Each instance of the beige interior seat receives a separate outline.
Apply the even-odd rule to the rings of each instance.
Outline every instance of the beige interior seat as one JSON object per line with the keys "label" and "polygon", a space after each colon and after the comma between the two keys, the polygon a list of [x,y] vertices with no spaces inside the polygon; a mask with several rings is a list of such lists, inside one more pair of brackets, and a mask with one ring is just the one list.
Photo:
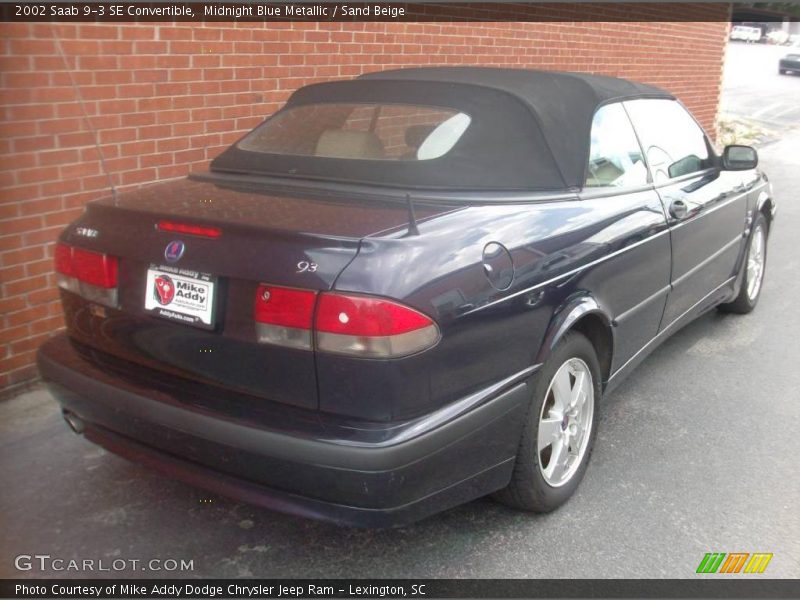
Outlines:
{"label": "beige interior seat", "polygon": [[323,132],[318,141],[315,152],[315,156],[337,158],[372,159],[380,159],[384,157],[383,145],[377,135],[373,132],[330,129]]}

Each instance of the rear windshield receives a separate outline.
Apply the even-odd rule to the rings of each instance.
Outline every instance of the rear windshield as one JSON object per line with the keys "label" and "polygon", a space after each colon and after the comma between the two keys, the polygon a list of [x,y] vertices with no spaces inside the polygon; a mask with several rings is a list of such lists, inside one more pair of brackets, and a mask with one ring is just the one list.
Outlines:
{"label": "rear windshield", "polygon": [[282,178],[280,185],[291,185],[285,179],[319,181],[386,186],[407,189],[465,190],[545,190],[564,189],[564,181],[530,107],[509,92],[488,87],[437,81],[354,80],[313,84],[299,89],[291,96],[284,107],[215,158],[210,167],[212,171]]}
{"label": "rear windshield", "polygon": [[439,158],[450,151],[469,127],[471,120],[467,114],[453,109],[403,104],[324,103],[298,106],[281,111],[257,128],[237,144],[240,149],[253,152],[285,155],[366,160],[420,161]]}

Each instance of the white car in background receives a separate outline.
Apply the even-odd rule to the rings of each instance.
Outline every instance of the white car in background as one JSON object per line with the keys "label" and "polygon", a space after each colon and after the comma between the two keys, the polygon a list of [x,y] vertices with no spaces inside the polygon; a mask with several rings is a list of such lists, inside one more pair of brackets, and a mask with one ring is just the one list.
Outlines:
{"label": "white car in background", "polygon": [[785,45],[789,44],[790,38],[788,32],[781,30],[770,31],[767,35],[767,42],[772,44],[781,45]]}
{"label": "white car in background", "polygon": [[738,25],[732,28],[729,40],[733,41],[738,40],[750,43],[755,43],[760,41],[762,37],[762,30],[758,27],[753,27]]}

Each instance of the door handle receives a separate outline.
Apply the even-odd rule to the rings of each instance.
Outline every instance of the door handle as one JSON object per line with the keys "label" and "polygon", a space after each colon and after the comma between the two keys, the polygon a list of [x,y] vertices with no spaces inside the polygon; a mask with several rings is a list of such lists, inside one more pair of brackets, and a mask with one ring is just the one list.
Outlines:
{"label": "door handle", "polygon": [[688,213],[688,206],[682,199],[677,199],[672,201],[669,208],[669,212],[672,217],[676,219],[682,219],[686,217]]}

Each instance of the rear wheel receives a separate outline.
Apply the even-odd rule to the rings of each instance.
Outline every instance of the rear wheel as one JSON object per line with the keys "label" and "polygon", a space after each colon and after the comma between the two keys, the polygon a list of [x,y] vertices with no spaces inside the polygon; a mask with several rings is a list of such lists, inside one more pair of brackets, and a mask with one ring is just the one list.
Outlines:
{"label": "rear wheel", "polygon": [[533,382],[533,394],[510,484],[495,495],[500,501],[512,507],[538,512],[548,512],[558,507],[571,497],[584,475],[593,447],[597,426],[595,408],[601,394],[599,364],[594,348],[587,338],[576,332],[570,332],[563,338]]}
{"label": "rear wheel", "polygon": [[721,309],[730,312],[744,314],[751,312],[756,306],[760,296],[766,263],[768,229],[765,217],[759,212],[749,238],[747,253],[743,267],[744,271],[741,288],[738,295],[732,302],[722,305]]}

